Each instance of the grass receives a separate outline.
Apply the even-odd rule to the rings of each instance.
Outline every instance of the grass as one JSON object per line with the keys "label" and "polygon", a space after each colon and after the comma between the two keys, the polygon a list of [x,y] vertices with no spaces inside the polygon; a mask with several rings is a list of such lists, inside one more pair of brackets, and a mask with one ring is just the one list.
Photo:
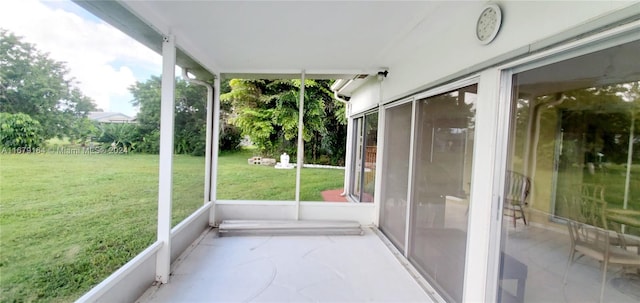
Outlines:
{"label": "grass", "polygon": [[[249,151],[225,155],[219,158],[218,193],[217,198],[223,200],[295,200],[296,174],[296,169],[285,169],[279,170],[269,166],[254,165],[249,167],[246,160],[252,155]],[[301,172],[301,190],[300,197],[302,201],[322,201],[321,190],[343,188],[344,170],[334,169],[317,169],[303,168]]]}
{"label": "grass", "polygon": [[[585,169],[582,174],[578,174],[574,171],[568,171],[559,173],[558,180],[571,180],[563,183],[563,187],[558,188],[559,195],[571,196],[579,193],[580,187],[576,184],[594,184],[604,186],[604,199],[607,203],[607,208],[623,208],[623,204],[625,192],[625,184],[627,176],[627,170],[626,165],[618,164],[608,164],[606,170],[602,171],[597,171],[593,174],[588,173]],[[630,167],[629,194],[629,199],[627,207],[631,209],[640,210],[640,165],[635,164]]]}
{"label": "grass", "polygon": [[[605,193],[604,191],[605,200],[611,208],[622,208],[624,199],[625,189],[625,185],[627,174],[627,170],[626,165],[618,164],[608,164],[605,172],[598,172],[592,175],[590,174],[585,174],[585,183],[597,184],[605,186]],[[629,203],[628,207],[632,209],[640,210],[640,165],[635,164],[630,166],[629,197]]]}
{"label": "grass", "polygon": [[[140,252],[155,240],[157,214],[158,156],[138,154],[101,154],[97,155],[44,153],[40,154],[0,154],[0,302],[68,302],[76,299]],[[250,152],[221,155],[220,160],[218,195],[219,199],[293,200],[295,187],[295,170],[276,170],[271,167],[246,165]],[[203,204],[204,157],[174,156],[174,187],[172,224],[177,224]],[[328,169],[302,169],[301,200],[321,201],[320,190],[341,188],[344,171]]]}

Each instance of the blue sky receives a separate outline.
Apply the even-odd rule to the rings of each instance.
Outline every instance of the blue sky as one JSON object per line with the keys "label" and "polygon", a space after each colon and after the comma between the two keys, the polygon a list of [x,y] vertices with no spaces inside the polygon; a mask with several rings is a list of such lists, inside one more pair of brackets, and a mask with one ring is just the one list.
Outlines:
{"label": "blue sky", "polygon": [[39,1],[44,5],[52,9],[60,9],[74,14],[79,16],[85,20],[95,23],[99,23],[103,22],[100,19],[89,13],[85,10],[71,1],[55,0],[57,1]]}
{"label": "blue sky", "polygon": [[2,0],[0,4],[0,27],[22,36],[24,41],[34,44],[40,51],[48,53],[50,58],[67,63],[71,76],[77,80],[77,86],[103,110],[119,112],[133,116],[138,111],[130,103],[132,97],[127,88],[137,81],[144,81],[153,75],[161,75],[161,56],[152,51],[89,13],[69,0],[50,1],[30,0]]}

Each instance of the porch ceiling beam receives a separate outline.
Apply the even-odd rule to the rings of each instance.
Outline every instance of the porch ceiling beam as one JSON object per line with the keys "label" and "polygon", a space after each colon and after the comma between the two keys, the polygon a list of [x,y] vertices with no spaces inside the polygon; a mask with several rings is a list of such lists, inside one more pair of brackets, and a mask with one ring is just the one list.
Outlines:
{"label": "porch ceiling beam", "polygon": [[159,174],[157,240],[163,244],[157,254],[156,265],[156,281],[167,284],[170,271],[171,247],[171,228],[172,206],[172,170],[174,146],[174,119],[175,97],[175,74],[176,54],[175,41],[173,36],[164,36],[162,42],[162,55],[163,61],[162,65],[161,92],[160,141]]}
{"label": "porch ceiling beam", "polygon": [[[222,78],[228,79],[232,78],[249,79],[300,79],[300,70],[276,69],[271,69],[269,70],[225,70],[221,72]],[[351,79],[357,75],[376,75],[379,71],[387,69],[382,67],[381,68],[361,69],[308,69],[305,74],[305,78],[310,79]]]}
{"label": "porch ceiling beam", "polygon": [[[111,25],[157,53],[162,54],[163,45],[162,42],[163,35],[160,31],[146,23],[136,15],[125,5],[118,1],[103,1],[71,0],[75,3]],[[192,74],[203,80],[208,80],[214,78],[213,74],[204,68],[202,64],[196,61],[188,53],[177,47],[175,61],[178,66],[189,69]]]}

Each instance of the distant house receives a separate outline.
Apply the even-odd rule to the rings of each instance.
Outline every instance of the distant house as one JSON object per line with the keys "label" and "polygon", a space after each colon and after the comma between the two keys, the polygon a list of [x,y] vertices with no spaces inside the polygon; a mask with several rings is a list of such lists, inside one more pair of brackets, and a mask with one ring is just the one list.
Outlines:
{"label": "distant house", "polygon": [[135,123],[136,119],[121,113],[117,112],[89,112],[88,117],[90,120],[102,123]]}

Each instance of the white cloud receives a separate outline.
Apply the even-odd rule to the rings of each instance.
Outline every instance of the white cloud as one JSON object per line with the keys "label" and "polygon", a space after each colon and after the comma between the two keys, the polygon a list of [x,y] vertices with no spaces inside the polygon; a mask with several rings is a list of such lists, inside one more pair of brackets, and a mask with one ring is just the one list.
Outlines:
{"label": "white cloud", "polygon": [[[134,108],[125,109],[111,108],[110,99],[121,98],[129,94],[127,88],[137,80],[144,81],[150,74],[161,74],[161,56],[150,50],[106,23],[97,23],[61,9],[53,9],[36,0],[7,0],[0,2],[0,27],[7,29],[20,36],[27,42],[35,44],[40,51],[49,53],[52,59],[66,62],[72,76],[79,82],[78,86],[84,94],[95,100],[98,106],[106,111],[122,111],[128,114],[134,114]],[[134,72],[143,77],[143,79],[135,79]]]}

